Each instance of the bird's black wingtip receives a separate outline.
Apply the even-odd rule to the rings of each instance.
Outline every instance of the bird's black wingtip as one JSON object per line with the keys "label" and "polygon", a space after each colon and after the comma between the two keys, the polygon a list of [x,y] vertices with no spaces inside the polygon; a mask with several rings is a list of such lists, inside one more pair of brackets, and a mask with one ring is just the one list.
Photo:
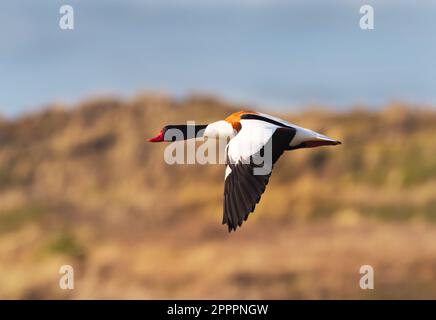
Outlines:
{"label": "bird's black wingtip", "polygon": [[228,224],[227,223],[228,228],[228,232],[231,233],[232,231],[236,231],[238,226],[237,225],[235,226]]}

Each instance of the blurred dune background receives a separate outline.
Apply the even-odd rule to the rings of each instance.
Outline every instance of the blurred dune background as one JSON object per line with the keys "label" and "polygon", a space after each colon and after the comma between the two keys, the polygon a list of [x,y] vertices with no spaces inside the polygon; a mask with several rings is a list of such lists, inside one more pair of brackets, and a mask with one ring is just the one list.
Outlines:
{"label": "blurred dune background", "polygon": [[[436,1],[430,0],[415,2],[404,0],[122,0],[41,0],[37,1],[15,0],[0,3],[0,298],[119,299],[241,298],[326,299],[436,298],[436,41]],[[241,229],[230,235],[222,224],[223,165],[167,165],[164,161],[164,144],[149,144],[146,139],[155,135],[164,125],[215,121],[241,109],[252,109],[275,115],[343,141],[343,145],[290,152],[280,159],[260,204]],[[70,263],[75,269],[75,290],[59,289],[59,267]],[[361,290],[359,268],[367,263],[375,269],[375,290]],[[360,6],[369,4],[374,8],[374,31],[359,28]],[[59,28],[60,9],[65,3],[74,7],[74,31]]]}
{"label": "blurred dune background", "polygon": [[[2,120],[0,126],[0,298],[7,298],[347,298],[436,298],[436,160],[435,155],[436,111],[396,103],[374,112],[357,107],[347,112],[333,112],[315,108],[292,114],[276,114],[298,124],[320,131],[343,141],[342,146],[293,151],[281,158],[260,204],[240,230],[229,234],[221,224],[224,167],[220,165],[167,165],[163,160],[164,144],[151,144],[145,141],[167,123],[183,123],[190,118],[202,124],[220,119],[234,111],[248,107],[205,96],[192,96],[182,100],[162,95],[144,94],[131,99],[98,98],[85,101],[72,108],[54,105],[41,112],[24,115],[14,120]],[[58,269],[65,263],[75,267],[75,290],[60,291]],[[370,263],[375,269],[375,290],[362,291],[359,287],[359,267]]]}

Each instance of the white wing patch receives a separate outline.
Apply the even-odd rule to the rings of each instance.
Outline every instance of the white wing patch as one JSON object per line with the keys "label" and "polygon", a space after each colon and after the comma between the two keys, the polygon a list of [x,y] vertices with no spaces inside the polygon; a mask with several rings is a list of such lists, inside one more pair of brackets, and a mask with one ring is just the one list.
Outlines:
{"label": "white wing patch", "polygon": [[271,138],[278,126],[258,120],[241,120],[242,130],[229,142],[227,150],[228,158],[232,163],[236,163],[240,161],[244,162],[249,161],[250,157],[260,151]]}
{"label": "white wing patch", "polygon": [[225,176],[224,180],[226,180],[228,176],[232,171],[230,167],[230,166],[227,165],[226,168],[225,172]]}

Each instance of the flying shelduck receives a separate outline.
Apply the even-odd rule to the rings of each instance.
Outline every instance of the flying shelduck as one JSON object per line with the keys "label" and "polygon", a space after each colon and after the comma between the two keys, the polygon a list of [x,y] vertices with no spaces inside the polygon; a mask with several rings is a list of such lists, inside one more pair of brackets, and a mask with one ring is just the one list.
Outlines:
{"label": "flying shelduck", "polygon": [[209,138],[231,139],[226,148],[226,165],[224,189],[223,218],[222,223],[227,224],[229,231],[234,230],[243,223],[254,210],[261,197],[268,183],[273,166],[284,151],[330,145],[337,145],[341,142],[309,129],[303,128],[273,116],[253,111],[239,111],[222,120],[206,125],[190,125],[194,127],[188,129],[189,125],[169,125],[164,127],[156,137],[149,139],[150,142],[171,142],[175,139],[169,132],[173,129],[180,130],[183,134],[184,140],[188,139],[187,132],[192,129],[196,137],[201,136]]}

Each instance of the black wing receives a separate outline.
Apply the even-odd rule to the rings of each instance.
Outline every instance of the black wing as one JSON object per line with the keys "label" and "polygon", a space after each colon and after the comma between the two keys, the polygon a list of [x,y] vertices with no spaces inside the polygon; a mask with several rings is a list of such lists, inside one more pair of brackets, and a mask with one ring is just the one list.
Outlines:
{"label": "black wing", "polygon": [[[291,128],[278,128],[264,147],[258,153],[251,156],[249,163],[245,163],[239,162],[235,164],[230,162],[227,156],[227,169],[231,172],[226,176],[224,190],[223,219],[222,223],[228,225],[229,231],[234,230],[243,223],[254,210],[264,191],[271,175],[271,171],[275,163],[285,150],[289,149],[289,145],[295,134],[295,129]],[[270,167],[269,173],[262,175],[254,175],[254,169],[263,167],[265,163],[259,163],[258,158],[265,151],[265,147],[270,144],[266,150],[271,150],[272,154]]]}

